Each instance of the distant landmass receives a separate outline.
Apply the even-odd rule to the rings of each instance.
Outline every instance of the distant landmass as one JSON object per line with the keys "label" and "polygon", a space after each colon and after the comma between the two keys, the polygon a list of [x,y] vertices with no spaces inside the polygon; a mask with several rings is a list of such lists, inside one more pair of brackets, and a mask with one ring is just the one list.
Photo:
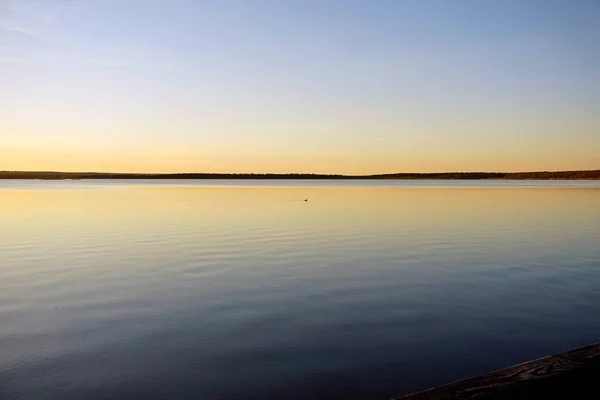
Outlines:
{"label": "distant landmass", "polygon": [[72,172],[33,171],[0,171],[0,179],[26,179],[59,180],[104,179],[338,179],[377,179],[424,180],[438,179],[443,180],[473,180],[492,179],[515,180],[600,180],[600,170],[585,170],[587,171],[521,172],[514,173],[494,172],[455,172],[433,173],[399,173],[371,175],[309,174],[294,173],[284,174],[268,174],[239,173],[233,174],[225,173],[185,173],[163,174],[121,173]]}

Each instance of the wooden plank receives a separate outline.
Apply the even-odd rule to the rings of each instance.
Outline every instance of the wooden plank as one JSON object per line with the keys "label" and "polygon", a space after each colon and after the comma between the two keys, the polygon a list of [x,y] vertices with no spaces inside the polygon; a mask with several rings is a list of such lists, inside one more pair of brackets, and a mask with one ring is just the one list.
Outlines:
{"label": "wooden plank", "polygon": [[487,374],[401,397],[395,400],[434,400],[483,399],[487,400],[496,399],[536,399],[557,398],[600,399],[600,342],[585,347],[523,363]]}

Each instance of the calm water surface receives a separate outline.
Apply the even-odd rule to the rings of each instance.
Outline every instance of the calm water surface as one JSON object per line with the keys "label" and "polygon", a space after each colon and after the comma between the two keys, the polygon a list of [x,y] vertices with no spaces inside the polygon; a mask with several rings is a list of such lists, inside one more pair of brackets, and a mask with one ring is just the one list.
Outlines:
{"label": "calm water surface", "polygon": [[385,399],[600,340],[600,182],[527,182],[215,181],[78,181],[74,182],[0,181],[0,399],[332,399]]}

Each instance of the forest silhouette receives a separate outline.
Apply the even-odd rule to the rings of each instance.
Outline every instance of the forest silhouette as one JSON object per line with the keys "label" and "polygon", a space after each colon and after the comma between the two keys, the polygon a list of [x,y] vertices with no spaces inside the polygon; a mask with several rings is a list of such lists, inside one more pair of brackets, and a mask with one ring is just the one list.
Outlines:
{"label": "forest silhouette", "polygon": [[292,173],[281,174],[263,173],[177,173],[167,174],[119,173],[75,172],[31,171],[0,171],[0,179],[32,179],[55,180],[106,179],[333,179],[337,180],[350,179],[384,179],[425,180],[439,179],[444,180],[476,180],[489,179],[512,180],[600,180],[600,170],[585,170],[587,171],[521,172],[455,172],[433,173],[398,173],[371,175],[312,174]]}

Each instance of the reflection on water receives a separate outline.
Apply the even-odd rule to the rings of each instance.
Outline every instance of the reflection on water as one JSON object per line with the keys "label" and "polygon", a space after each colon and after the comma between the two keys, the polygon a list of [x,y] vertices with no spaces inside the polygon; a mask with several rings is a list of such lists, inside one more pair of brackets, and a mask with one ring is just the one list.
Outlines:
{"label": "reflection on water", "polygon": [[600,189],[594,184],[528,187],[480,187],[476,184],[443,187],[355,184],[340,187],[279,182],[260,185],[127,184],[21,182],[0,190],[0,399],[124,398],[133,399],[255,399],[386,398],[600,340]]}

